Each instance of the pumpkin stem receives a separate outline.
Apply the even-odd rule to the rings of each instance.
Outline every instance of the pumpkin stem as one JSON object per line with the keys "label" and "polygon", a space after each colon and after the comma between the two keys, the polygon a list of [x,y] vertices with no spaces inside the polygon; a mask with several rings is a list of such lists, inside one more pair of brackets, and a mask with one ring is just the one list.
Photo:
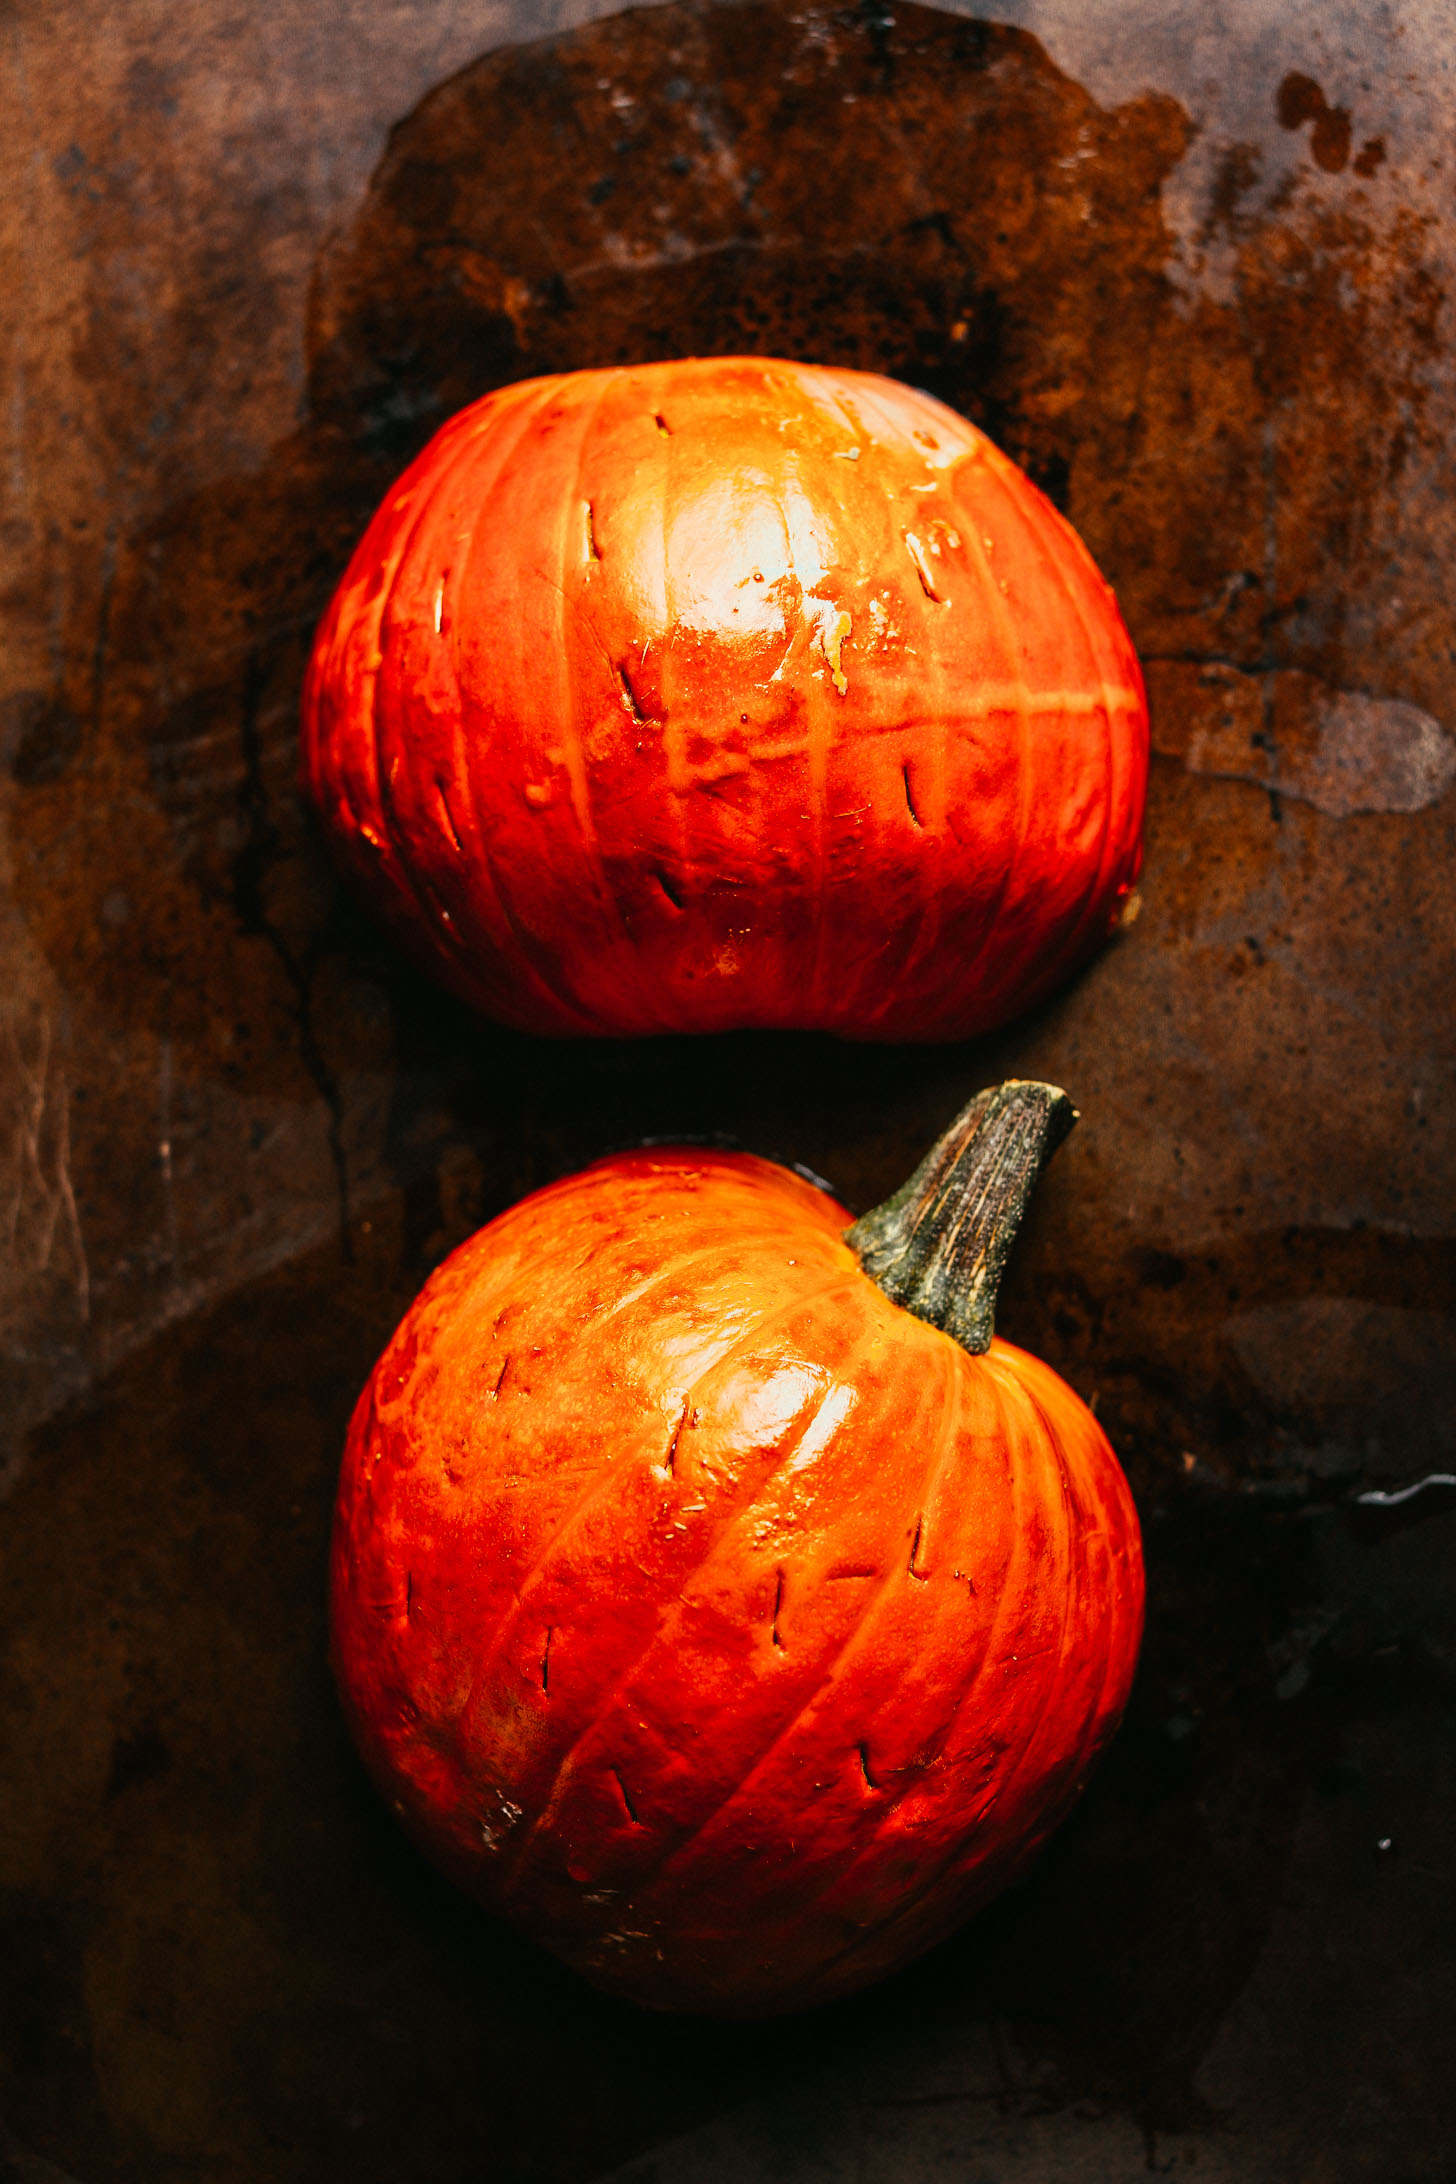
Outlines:
{"label": "pumpkin stem", "polygon": [[844,1239],[859,1255],[864,1270],[896,1303],[952,1336],[973,1355],[984,1352],[992,1341],[997,1293],[1010,1250],[1041,1171],[1078,1118],[1066,1093],[1048,1084],[1013,1080],[980,1093],[964,1108],[900,1190],[847,1228]]}

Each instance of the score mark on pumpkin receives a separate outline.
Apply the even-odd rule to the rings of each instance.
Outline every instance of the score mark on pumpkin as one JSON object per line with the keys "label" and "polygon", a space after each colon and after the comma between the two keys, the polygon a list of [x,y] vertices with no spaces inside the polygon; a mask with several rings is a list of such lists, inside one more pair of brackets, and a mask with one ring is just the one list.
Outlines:
{"label": "score mark on pumpkin", "polygon": [[678,1447],[682,1434],[688,1424],[689,1406],[685,1399],[681,1415],[676,1424],[663,1459],[663,1467],[669,1475],[675,1475],[676,1456]]}
{"label": "score mark on pumpkin", "polygon": [[445,827],[457,854],[463,857],[465,853],[463,845],[450,803],[447,788],[442,780],[437,779],[436,785]]}
{"label": "score mark on pumpkin", "polygon": [[928,1580],[929,1572],[916,1566],[921,1543],[924,1520],[923,1515],[918,1513],[908,1561],[908,1574],[919,1581],[924,1582]]}
{"label": "score mark on pumpkin", "polygon": [[923,828],[923,823],[914,800],[910,777],[910,768],[908,762],[901,767],[905,801],[910,818],[917,828]]}
{"label": "score mark on pumpkin", "polygon": [[642,1823],[629,1795],[626,1785],[620,1770],[611,1766],[608,1770],[615,1780],[624,1807],[632,1826],[640,1827]]}
{"label": "score mark on pumpkin", "polygon": [[809,594],[803,602],[813,624],[813,633],[825,657],[836,691],[841,698],[847,696],[849,684],[842,667],[842,646],[853,630],[849,612],[837,608],[832,601]]}
{"label": "score mark on pumpkin", "polygon": [[904,535],[906,546],[917,573],[923,592],[933,603],[948,604],[936,587],[921,541],[913,532],[906,531]]}
{"label": "score mark on pumpkin", "polygon": [[636,692],[625,666],[619,664],[616,671],[626,709],[634,721],[639,725],[648,724],[648,717],[641,709]]}
{"label": "score mark on pumpkin", "polygon": [[884,1784],[875,1777],[871,1771],[867,1743],[861,1742],[856,1748],[862,1776],[867,1787],[877,1793],[884,1791]]}

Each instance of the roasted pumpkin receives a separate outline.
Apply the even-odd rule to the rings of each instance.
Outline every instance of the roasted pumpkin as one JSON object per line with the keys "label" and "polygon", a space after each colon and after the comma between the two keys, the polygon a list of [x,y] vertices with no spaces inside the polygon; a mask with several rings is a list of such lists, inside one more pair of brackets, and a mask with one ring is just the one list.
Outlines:
{"label": "roasted pumpkin", "polygon": [[317,635],[303,709],[304,775],[345,865],[412,955],[490,1015],[537,1033],[622,1034],[798,1026],[872,1040],[947,1040],[999,1023],[1045,994],[1109,935],[1139,869],[1148,728],[1138,665],[1109,589],[1071,527],[982,432],[929,396],[869,374],[731,357],[584,372],[509,385],[453,417],[400,480],[369,526]]}
{"label": "roasted pumpkin", "polygon": [[746,1155],[654,1149],[612,1158],[535,1194],[479,1232],[435,1272],[380,1359],[354,1413],[340,1482],[332,1560],[332,1646],[343,1702],[364,1760],[412,1836],[461,1885],[607,1987],[652,2006],[741,2015],[788,2010],[852,1989],[929,1946],[1018,1872],[1068,1808],[1127,1701],[1141,1625],[1142,1577],[1137,1523],[1122,1473],[1093,1415],[1047,1365],[991,1336],[991,1305],[1008,1243],[1040,1164],[1072,1114],[1052,1087],[1012,1084],[972,1102],[900,1195],[857,1224],[823,1190]]}

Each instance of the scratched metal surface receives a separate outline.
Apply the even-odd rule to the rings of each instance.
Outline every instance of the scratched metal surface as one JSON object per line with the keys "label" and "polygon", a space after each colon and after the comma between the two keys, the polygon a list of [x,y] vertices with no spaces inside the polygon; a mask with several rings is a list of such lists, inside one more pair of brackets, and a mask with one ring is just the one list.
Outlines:
{"label": "scratched metal surface", "polygon": [[[0,1517],[0,2169],[22,2179],[581,2180],[616,2168],[642,2184],[1131,2178],[1148,2164],[1223,2180],[1444,2184],[1456,2174],[1448,2034],[1456,1999],[1449,1850],[1456,1471],[1453,488],[1451,8],[1023,0],[995,26],[910,6],[410,4],[118,0],[100,15],[30,0],[10,18],[0,223],[9,313],[0,706],[0,1279],[8,1496]],[[1140,1497],[1153,1597],[1145,1670],[1125,1732],[1077,1817],[1023,1888],[929,1961],[843,2010],[765,2032],[638,2020],[458,1904],[391,1833],[345,1749],[322,1662],[321,1561],[338,1443],[354,1390],[405,1301],[448,1246],[522,1191],[634,1137],[717,1130],[822,1173],[857,1207],[885,1193],[969,1090],[1009,1071],[1065,1082],[1084,1113],[1025,1235],[1001,1323],[1096,1399]],[[1142,916],[1067,994],[995,1040],[941,1051],[859,1052],[805,1039],[546,1047],[480,1025],[404,970],[332,880],[294,794],[294,703],[311,624],[374,498],[443,414],[501,378],[664,352],[750,347],[884,369],[932,388],[988,426],[1066,508],[1113,579],[1150,673],[1156,742]]]}

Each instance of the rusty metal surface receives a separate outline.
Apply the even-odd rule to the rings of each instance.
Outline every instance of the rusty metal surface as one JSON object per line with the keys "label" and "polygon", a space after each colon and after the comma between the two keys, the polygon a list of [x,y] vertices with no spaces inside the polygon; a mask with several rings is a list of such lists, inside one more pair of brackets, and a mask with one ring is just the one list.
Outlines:
{"label": "rusty metal surface", "polygon": [[[0,1721],[0,2150],[20,2177],[581,2179],[769,2087],[770,2104],[646,2158],[663,2184],[752,2177],[1131,2176],[1147,2152],[1218,2177],[1437,2181],[1456,2175],[1449,2069],[1453,1495],[1370,1502],[1456,1465],[1456,1152],[1452,1084],[1456,681],[1448,594],[1455,524],[1447,12],[1019,8],[1020,28],[910,7],[673,4],[601,20],[535,9],[150,10],[130,0],[94,30],[62,7],[19,19],[2,233],[13,319],[5,528],[0,1130],[8,1419]],[[1000,1322],[1097,1400],[1144,1513],[1154,1613],[1130,1723],[1081,1812],[1030,1882],[937,1957],[849,2008],[766,2035],[636,2019],[455,1902],[394,1837],[344,1748],[322,1661],[321,1565],[333,1471],[352,1394],[403,1305],[441,1252],[521,1191],[636,1137],[710,1131],[814,1168],[860,1208],[898,1181],[969,1090],[1007,1072],[1066,1083],[1085,1119],[1048,1176]],[[374,498],[445,413],[503,378],[664,353],[750,348],[881,369],[929,387],[988,427],[1067,510],[1114,581],[1150,674],[1156,745],[1141,918],[1036,1018],[967,1048],[863,1052],[807,1038],[546,1046],[481,1025],[403,968],[330,876],[293,785],[296,689],[313,621]]]}

